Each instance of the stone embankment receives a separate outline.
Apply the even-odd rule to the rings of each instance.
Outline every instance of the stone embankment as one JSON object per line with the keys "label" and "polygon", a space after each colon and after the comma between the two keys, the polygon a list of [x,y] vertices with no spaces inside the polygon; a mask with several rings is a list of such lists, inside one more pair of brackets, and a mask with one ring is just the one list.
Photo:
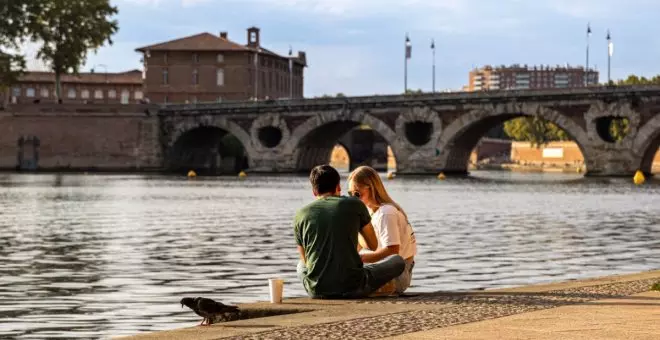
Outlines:
{"label": "stone embankment", "polygon": [[196,327],[137,335],[127,339],[365,339],[386,338],[419,339],[453,338],[468,339],[511,338],[573,339],[584,338],[632,339],[660,339],[660,292],[650,292],[652,285],[660,281],[660,270],[642,273],[552,284],[483,291],[443,292],[420,294],[409,293],[407,297],[354,300],[314,300],[303,298],[285,300],[283,304],[258,303],[242,305],[241,309],[258,311],[252,315],[276,315],[220,323],[205,327]]}

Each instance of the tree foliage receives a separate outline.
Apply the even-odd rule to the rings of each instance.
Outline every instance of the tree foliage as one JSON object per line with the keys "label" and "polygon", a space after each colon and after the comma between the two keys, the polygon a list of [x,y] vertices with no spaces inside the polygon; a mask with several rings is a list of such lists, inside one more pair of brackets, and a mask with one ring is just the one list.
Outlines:
{"label": "tree foliage", "polygon": [[117,14],[117,8],[110,5],[109,0],[48,0],[42,1],[42,6],[37,19],[38,24],[33,27],[31,36],[32,40],[43,42],[38,52],[37,57],[48,63],[56,78],[56,89],[57,97],[61,98],[60,87],[60,76],[69,72],[77,73],[80,67],[85,61],[89,50],[96,50],[107,42],[112,45],[111,37],[118,29],[118,24],[116,20],[112,20],[111,16]]}
{"label": "tree foliage", "polygon": [[651,78],[641,77],[639,77],[635,75],[629,75],[626,79],[622,80],[620,80],[616,83],[619,85],[660,85],[660,75],[657,75]]}
{"label": "tree foliage", "polygon": [[423,94],[424,92],[423,90],[419,89],[415,90],[411,89],[407,89],[404,94],[407,95],[412,95]]}
{"label": "tree foliage", "polygon": [[615,142],[619,142],[624,139],[629,132],[629,120],[626,118],[622,118],[618,119],[612,119],[609,129],[609,133]]}
{"label": "tree foliage", "polygon": [[38,16],[41,10],[42,3],[47,1],[19,0],[6,0],[0,2],[0,18],[4,18],[0,22],[0,46],[8,48],[13,48],[18,47],[18,44],[26,40],[30,33],[34,31],[38,25]]}
{"label": "tree foliage", "polygon": [[[107,42],[112,45],[111,37],[118,29],[118,22],[110,18],[118,12],[116,7],[110,5],[109,0],[5,0],[0,2],[0,36],[0,53],[5,49],[17,49],[21,43],[28,39],[41,45],[36,56],[47,63],[56,76],[56,93],[60,98],[60,76],[69,72],[77,73],[80,66],[84,64],[89,50],[96,50]],[[0,84],[8,85],[15,81],[25,64],[23,57],[17,54],[10,54],[5,58],[5,65],[0,66]]]}
{"label": "tree foliage", "polygon": [[22,55],[3,53],[0,50],[0,91],[3,91],[11,85],[17,82],[19,78],[23,73],[25,68],[25,60]]}
{"label": "tree foliage", "polygon": [[36,15],[40,6],[40,1],[20,0],[0,1],[0,36],[0,91],[16,82],[25,69],[25,61],[24,56],[8,51],[18,49],[20,43],[24,42],[36,25]]}
{"label": "tree foliage", "polygon": [[570,140],[570,138],[563,129],[560,128],[556,125],[538,116],[531,116],[527,117],[522,117],[511,120],[504,123],[504,132],[512,139],[516,141],[528,141],[534,146],[540,147],[552,141],[563,141]]}

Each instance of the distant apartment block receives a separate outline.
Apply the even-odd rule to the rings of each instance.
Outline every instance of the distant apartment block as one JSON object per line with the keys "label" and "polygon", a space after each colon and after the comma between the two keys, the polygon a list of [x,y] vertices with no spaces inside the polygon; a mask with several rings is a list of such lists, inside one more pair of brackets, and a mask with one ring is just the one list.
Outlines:
{"label": "distant apartment block", "polygon": [[568,88],[583,87],[598,84],[599,73],[591,68],[588,72],[582,67],[571,67],[570,65],[553,67],[544,65],[539,66],[515,65],[495,67],[491,66],[486,66],[472,70],[469,74],[469,84],[464,89],[468,91],[500,90],[511,89],[535,89]]}
{"label": "distant apartment block", "polygon": [[182,103],[213,102],[225,100],[272,99],[292,97],[303,98],[303,72],[307,64],[305,52],[300,52],[296,55],[283,56],[261,46],[259,28],[250,26],[247,30],[247,43],[243,44],[229,40],[227,32],[221,32],[217,35],[209,33],[202,33],[135,49],[143,55],[145,75],[144,87],[146,96],[153,103]]}

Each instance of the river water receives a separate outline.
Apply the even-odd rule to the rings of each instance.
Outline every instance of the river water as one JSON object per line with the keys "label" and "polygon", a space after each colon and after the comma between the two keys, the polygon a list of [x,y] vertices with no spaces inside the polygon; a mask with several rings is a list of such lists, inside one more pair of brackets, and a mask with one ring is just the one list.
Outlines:
{"label": "river water", "polygon": [[[229,303],[251,302],[268,299],[268,277],[284,277],[286,298],[305,294],[295,275],[296,254],[291,222],[295,210],[313,199],[305,176],[251,176],[245,179],[227,177],[190,180],[178,177],[129,175],[28,175],[0,174],[0,338],[98,338],[193,326],[201,319],[177,303],[184,296],[205,296]],[[411,291],[459,290],[504,287],[660,269],[660,184],[654,181],[638,187],[629,179],[583,179],[580,175],[552,174],[521,174],[502,172],[475,172],[472,178],[439,181],[434,178],[399,178],[385,183],[393,196],[406,209],[416,231],[419,247]]]}

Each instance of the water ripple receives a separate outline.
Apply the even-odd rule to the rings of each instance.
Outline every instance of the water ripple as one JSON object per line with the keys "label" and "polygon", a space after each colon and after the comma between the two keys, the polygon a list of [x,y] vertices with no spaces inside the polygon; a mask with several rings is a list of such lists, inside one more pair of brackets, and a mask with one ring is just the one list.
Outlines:
{"label": "water ripple", "polygon": [[[0,175],[0,228],[0,337],[32,338],[98,338],[189,326],[200,320],[177,303],[182,295],[205,295],[231,303],[267,300],[267,279],[276,275],[286,280],[285,295],[291,297],[305,294],[295,275],[296,254],[291,222],[295,210],[312,199],[306,177],[291,176],[251,177],[243,181],[234,178],[196,179],[133,176],[67,175]],[[628,179],[604,179],[588,180],[569,175],[489,173],[484,171],[473,178],[438,181],[432,178],[402,178],[386,183],[392,195],[406,208],[417,234],[419,245],[412,290],[423,291],[495,288],[631,272],[660,268],[660,211],[658,182],[635,188]]]}

